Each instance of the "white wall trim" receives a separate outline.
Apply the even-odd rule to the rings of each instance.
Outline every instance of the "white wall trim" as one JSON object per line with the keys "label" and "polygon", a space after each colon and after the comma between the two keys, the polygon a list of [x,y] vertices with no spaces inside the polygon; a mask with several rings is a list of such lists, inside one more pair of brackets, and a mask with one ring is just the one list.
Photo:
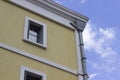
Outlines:
{"label": "white wall trim", "polygon": [[[47,48],[47,25],[43,23],[41,23],[41,22],[31,18],[27,16],[26,15],[25,20],[24,31],[23,40],[27,41],[28,42],[32,43],[38,46],[40,46],[44,48]],[[43,29],[43,44],[38,43],[30,40],[28,38],[27,40],[28,34],[28,29],[29,25],[28,27],[29,21],[29,20],[41,25],[42,25]]]}
{"label": "white wall trim", "polygon": [[[74,27],[70,25],[71,20],[67,19],[66,18],[52,12],[48,11],[48,10],[41,7],[35,4],[34,4],[28,0],[29,1],[25,0],[7,0],[10,2],[22,7],[33,12],[37,14],[45,17],[60,24],[64,25],[64,26],[73,30],[76,29]],[[36,0],[34,0],[34,1],[35,1]]]}
{"label": "white wall trim", "polygon": [[81,59],[80,50],[79,46],[80,46],[79,40],[79,36],[77,30],[75,30],[75,35],[76,45],[77,57],[78,67],[78,71],[79,75],[80,73],[84,73],[82,71]]}
{"label": "white wall trim", "polygon": [[45,73],[41,72],[40,72],[37,70],[35,70],[31,68],[26,67],[22,65],[20,69],[20,80],[24,80],[25,71],[28,71],[39,75],[43,77],[43,79],[41,80],[46,80],[47,75]]}
{"label": "white wall trim", "polygon": [[20,55],[30,58],[43,63],[56,68],[70,73],[75,75],[79,75],[78,74],[77,70],[74,70],[70,68],[64,66],[53,62],[48,60],[41,57],[39,57],[37,56],[22,50],[12,47],[4,43],[1,43],[0,41],[0,48],[2,48],[13,52]]}

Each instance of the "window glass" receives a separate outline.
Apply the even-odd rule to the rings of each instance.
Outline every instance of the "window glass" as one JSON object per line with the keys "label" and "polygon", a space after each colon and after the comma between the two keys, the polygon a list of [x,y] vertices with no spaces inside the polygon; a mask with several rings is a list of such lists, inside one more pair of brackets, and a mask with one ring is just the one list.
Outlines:
{"label": "window glass", "polygon": [[39,75],[28,71],[25,71],[24,80],[42,80],[42,76]]}
{"label": "window glass", "polygon": [[28,17],[26,17],[25,22],[24,35],[24,40],[28,42],[32,43],[38,46],[40,46],[44,48],[48,47],[47,46],[47,26],[44,24],[32,19]]}

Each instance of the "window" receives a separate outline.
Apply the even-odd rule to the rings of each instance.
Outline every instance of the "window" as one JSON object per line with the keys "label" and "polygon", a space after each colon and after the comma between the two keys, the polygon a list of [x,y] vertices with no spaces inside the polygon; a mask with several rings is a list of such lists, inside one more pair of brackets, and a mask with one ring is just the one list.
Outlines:
{"label": "window", "polygon": [[27,39],[28,39],[34,42],[38,43],[43,44],[43,26],[32,21],[29,21],[28,25],[29,23],[28,30],[28,34]]}
{"label": "window", "polygon": [[24,80],[44,80],[42,78],[44,77],[42,76],[28,71],[25,71]]}
{"label": "window", "polygon": [[22,66],[21,69],[20,80],[46,80],[46,74],[42,73],[27,67]]}
{"label": "window", "polygon": [[46,40],[47,29],[46,31],[47,28],[45,24],[39,22],[28,17],[25,18],[25,23],[24,36],[24,40],[35,44],[36,45],[46,48],[47,47],[46,43],[47,45]]}

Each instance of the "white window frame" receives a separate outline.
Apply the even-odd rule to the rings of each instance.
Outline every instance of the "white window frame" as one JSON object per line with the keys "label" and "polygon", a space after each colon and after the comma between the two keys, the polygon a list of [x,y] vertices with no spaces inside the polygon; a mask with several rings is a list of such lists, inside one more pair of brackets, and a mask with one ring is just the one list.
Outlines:
{"label": "white window frame", "polygon": [[25,67],[26,66],[21,66],[20,73],[20,80],[24,80],[25,72],[26,71],[30,72],[34,74],[36,74],[42,76],[42,80],[46,80],[46,74],[42,72],[40,72],[31,68]]}
{"label": "white window frame", "polygon": [[[47,48],[47,26],[45,24],[31,18],[26,16],[25,19],[24,33],[23,40],[34,44],[41,47],[46,48]],[[29,21],[36,22],[34,23],[42,25],[43,29],[43,43],[38,43],[27,38],[28,34]]]}

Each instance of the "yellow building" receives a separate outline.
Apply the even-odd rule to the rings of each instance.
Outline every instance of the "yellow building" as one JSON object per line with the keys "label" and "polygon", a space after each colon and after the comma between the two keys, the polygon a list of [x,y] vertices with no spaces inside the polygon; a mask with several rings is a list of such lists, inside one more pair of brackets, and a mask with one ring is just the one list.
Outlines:
{"label": "yellow building", "polygon": [[59,5],[51,0],[0,0],[0,80],[87,80],[86,76],[87,76],[85,69],[85,59],[83,51],[82,34],[81,34],[84,29],[84,27],[88,20],[88,18],[84,16],[66,8],[60,5]]}

